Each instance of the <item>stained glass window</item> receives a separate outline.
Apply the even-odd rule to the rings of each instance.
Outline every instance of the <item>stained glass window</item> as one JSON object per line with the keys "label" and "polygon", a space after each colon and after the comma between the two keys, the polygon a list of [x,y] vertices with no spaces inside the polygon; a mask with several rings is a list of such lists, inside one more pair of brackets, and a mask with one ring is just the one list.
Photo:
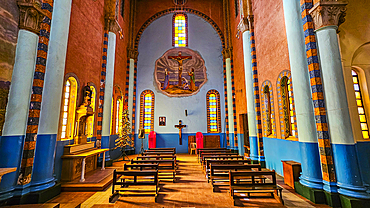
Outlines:
{"label": "stained glass window", "polygon": [[66,80],[64,88],[63,103],[62,113],[61,130],[61,139],[73,139],[75,115],[76,106],[77,88],[77,83],[75,79],[76,78],[71,77]]}
{"label": "stained glass window", "polygon": [[[95,114],[93,115],[88,117],[87,122],[87,133],[88,137],[93,137],[94,123]],[[93,110],[94,113],[95,111],[95,105],[96,95],[96,91],[94,86],[90,86],[91,92],[92,90],[91,98],[91,102],[90,106]]]}
{"label": "stained glass window", "polygon": [[150,90],[146,90],[141,93],[141,107],[140,118],[141,128],[143,128],[146,134],[150,133],[150,131],[154,130],[154,93]]}
{"label": "stained glass window", "polygon": [[266,114],[266,120],[267,124],[266,127],[267,127],[266,131],[267,136],[271,135],[272,133],[272,121],[273,117],[271,109],[270,94],[270,90],[268,85],[266,85],[264,89],[264,98]]}
{"label": "stained glass window", "polygon": [[291,128],[291,136],[293,136],[295,131],[296,131],[295,121],[294,114],[293,94],[292,83],[291,85],[290,79],[287,79],[288,98],[289,104],[289,113]]}
{"label": "stained glass window", "polygon": [[174,15],[173,20],[173,46],[176,47],[186,47],[188,46],[187,35],[187,18],[186,14],[182,13],[178,13]]}
{"label": "stained glass window", "polygon": [[359,77],[356,71],[352,70],[352,76],[355,93],[355,96],[358,110],[359,118],[361,126],[362,134],[364,139],[369,139],[369,132],[365,110],[363,101],[362,97],[360,84]]}
{"label": "stained glass window", "polygon": [[219,93],[215,90],[210,90],[207,94],[207,111],[208,133],[219,133],[220,131],[220,102]]}

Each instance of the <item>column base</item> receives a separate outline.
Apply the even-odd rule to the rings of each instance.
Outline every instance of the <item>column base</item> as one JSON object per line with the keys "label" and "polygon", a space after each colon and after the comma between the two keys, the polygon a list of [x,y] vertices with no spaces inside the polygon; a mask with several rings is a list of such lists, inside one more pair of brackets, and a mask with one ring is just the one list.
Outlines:
{"label": "column base", "polygon": [[61,184],[59,183],[54,186],[48,189],[37,192],[30,193],[20,196],[15,196],[6,200],[0,202],[0,206],[7,205],[29,204],[33,204],[44,203],[48,201],[61,193]]}
{"label": "column base", "polygon": [[294,182],[294,188],[296,192],[304,197],[309,200],[316,204],[326,204],[326,198],[325,194],[323,190],[311,188],[303,185],[299,182]]}
{"label": "column base", "polygon": [[342,195],[340,195],[340,198],[341,206],[347,208],[359,208],[368,207],[370,203],[370,200],[358,199]]}

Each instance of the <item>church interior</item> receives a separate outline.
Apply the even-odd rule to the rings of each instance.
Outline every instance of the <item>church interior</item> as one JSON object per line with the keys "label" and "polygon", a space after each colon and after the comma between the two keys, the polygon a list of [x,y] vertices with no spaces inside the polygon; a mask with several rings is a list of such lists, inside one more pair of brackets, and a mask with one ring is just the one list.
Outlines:
{"label": "church interior", "polygon": [[261,207],[368,207],[370,200],[370,138],[369,131],[370,103],[370,1],[366,0],[15,0],[0,0],[0,206],[33,207],[228,207],[240,206]]}

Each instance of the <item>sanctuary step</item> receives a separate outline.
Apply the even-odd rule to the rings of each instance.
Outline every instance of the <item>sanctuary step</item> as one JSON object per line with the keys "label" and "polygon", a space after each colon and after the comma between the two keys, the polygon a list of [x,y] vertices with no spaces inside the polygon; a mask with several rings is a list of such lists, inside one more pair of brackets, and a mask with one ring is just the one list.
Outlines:
{"label": "sanctuary step", "polygon": [[19,205],[5,206],[2,208],[59,208],[60,206],[60,204],[58,203],[45,203],[43,204],[25,204]]}
{"label": "sanctuary step", "polygon": [[108,168],[104,170],[97,169],[86,174],[84,182],[80,182],[78,178],[70,182],[66,182],[62,183],[62,191],[84,192],[88,192],[101,191],[106,189],[112,182],[112,178],[114,169]]}

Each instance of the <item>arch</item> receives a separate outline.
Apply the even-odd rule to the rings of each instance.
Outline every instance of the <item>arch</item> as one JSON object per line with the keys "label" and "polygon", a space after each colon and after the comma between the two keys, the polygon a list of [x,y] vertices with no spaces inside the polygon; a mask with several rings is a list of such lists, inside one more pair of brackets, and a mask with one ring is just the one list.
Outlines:
{"label": "arch", "polygon": [[122,91],[119,85],[114,85],[113,90],[113,95],[111,109],[111,125],[110,134],[112,135],[119,134],[119,131],[122,125],[122,119],[123,105],[123,98]]}
{"label": "arch", "polygon": [[146,134],[150,133],[149,132],[154,130],[154,106],[155,96],[152,90],[145,90],[141,93],[140,100],[140,128],[143,128]]}
{"label": "arch", "polygon": [[75,122],[77,102],[78,100],[79,82],[77,76],[74,74],[67,74],[65,77],[62,97],[62,101],[60,121],[59,130],[60,134],[59,135],[61,140],[69,140],[74,139],[75,131]]}
{"label": "arch", "polygon": [[208,91],[206,96],[207,106],[207,132],[210,133],[220,133],[221,131],[221,119],[220,100],[220,95],[218,91],[213,89]]}
{"label": "arch", "polygon": [[271,82],[269,80],[265,80],[262,84],[261,89],[262,107],[263,129],[264,129],[263,133],[265,137],[269,136],[273,136],[276,137],[276,126],[274,109],[273,94],[273,90]]}
{"label": "arch", "polygon": [[95,120],[96,106],[97,99],[96,94],[97,93],[95,84],[94,84],[91,82],[90,81],[87,85],[89,86],[91,91],[92,91],[91,98],[91,102],[90,106],[93,110],[94,114],[93,115],[88,117],[87,122],[87,137],[94,137],[94,128]]}
{"label": "arch", "polygon": [[193,9],[188,8],[184,8],[181,10],[179,10],[175,8],[169,8],[171,9],[167,9],[160,12],[158,12],[151,17],[142,25],[137,34],[135,39],[134,46],[135,50],[138,50],[138,47],[141,36],[146,28],[154,21],[159,18],[165,15],[173,13],[184,12],[194,14],[201,17],[206,21],[212,25],[212,26],[217,32],[220,37],[222,43],[222,47],[225,48],[225,39],[223,34],[221,30],[217,24],[209,17],[203,13]]}
{"label": "arch", "polygon": [[287,139],[285,138],[294,137],[296,140],[298,137],[297,124],[296,117],[294,101],[294,97],[292,85],[292,80],[290,71],[284,70],[279,74],[277,82],[277,88],[279,104],[279,112],[280,118],[281,134],[282,138]]}

